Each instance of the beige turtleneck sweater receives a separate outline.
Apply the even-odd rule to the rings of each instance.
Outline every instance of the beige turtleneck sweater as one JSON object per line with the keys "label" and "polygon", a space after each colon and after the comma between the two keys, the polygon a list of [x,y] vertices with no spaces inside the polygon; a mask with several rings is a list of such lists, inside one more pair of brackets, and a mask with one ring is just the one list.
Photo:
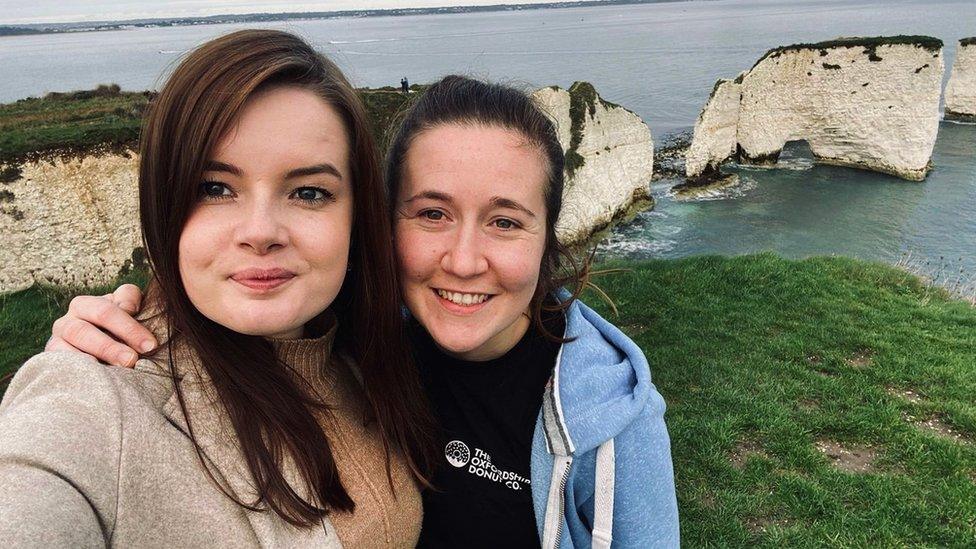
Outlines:
{"label": "beige turtleneck sweater", "polygon": [[[362,426],[363,394],[350,368],[330,352],[334,330],[317,339],[274,342],[282,360],[291,365],[333,409],[317,415],[331,443],[343,484],[357,506],[354,513],[331,512],[319,527],[295,528],[270,511],[244,509],[227,498],[205,471],[188,436],[189,428],[179,405],[165,360],[140,360],[134,369],[106,366],[85,355],[67,352],[45,352],[30,359],[13,378],[0,405],[0,546],[225,547],[368,547],[413,547],[418,539],[422,515],[420,494],[402,459],[395,455],[392,464],[395,497],[388,484],[382,445],[374,426]],[[226,414],[215,398],[213,388],[201,367],[191,367],[193,356],[176,346],[172,350],[196,441],[217,482],[248,503],[256,500],[253,482]],[[304,493],[287,458],[282,471],[299,494]]]}
{"label": "beige turtleneck sweater", "polygon": [[316,339],[272,340],[281,359],[303,377],[332,410],[315,413],[330,443],[343,485],[356,505],[355,512],[332,512],[329,517],[345,547],[414,547],[418,539],[422,515],[421,498],[418,488],[403,459],[397,454],[392,455],[391,470],[395,492],[391,491],[387,475],[383,445],[375,422],[367,426],[363,421],[366,403],[362,387],[345,361],[330,353],[336,329]]}

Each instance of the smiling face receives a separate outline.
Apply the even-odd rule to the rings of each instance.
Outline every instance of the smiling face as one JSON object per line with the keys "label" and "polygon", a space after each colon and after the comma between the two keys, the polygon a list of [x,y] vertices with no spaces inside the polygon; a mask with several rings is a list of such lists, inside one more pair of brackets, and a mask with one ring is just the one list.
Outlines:
{"label": "smiling face", "polygon": [[343,121],[330,105],[308,90],[279,86],[250,97],[236,124],[219,143],[203,174],[198,202],[184,225],[179,242],[179,271],[190,301],[207,318],[239,333],[282,338],[300,338],[304,324],[326,309],[337,295],[346,273],[353,216],[353,201],[349,160],[349,146]]}
{"label": "smiling face", "polygon": [[546,211],[543,192],[547,179],[547,164],[538,147],[527,143],[518,132],[495,126],[444,124],[422,132],[414,138],[406,154],[398,195],[395,228],[396,244],[405,303],[441,349],[461,359],[483,361],[501,356],[515,345],[531,324],[528,309],[537,285],[545,242]]}

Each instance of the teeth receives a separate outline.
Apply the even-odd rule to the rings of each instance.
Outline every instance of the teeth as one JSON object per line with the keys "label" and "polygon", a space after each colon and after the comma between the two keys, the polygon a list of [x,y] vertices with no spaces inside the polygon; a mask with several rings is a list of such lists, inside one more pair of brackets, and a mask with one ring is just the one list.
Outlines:
{"label": "teeth", "polygon": [[470,306],[484,302],[489,296],[485,294],[471,294],[455,292],[449,292],[444,290],[438,289],[437,292],[439,296],[456,304],[464,306]]}

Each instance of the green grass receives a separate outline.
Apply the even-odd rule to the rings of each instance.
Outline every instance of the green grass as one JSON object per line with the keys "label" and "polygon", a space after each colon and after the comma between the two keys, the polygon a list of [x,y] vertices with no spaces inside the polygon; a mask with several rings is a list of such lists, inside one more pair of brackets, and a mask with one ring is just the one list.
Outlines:
{"label": "green grass", "polygon": [[[596,282],[613,297],[620,313],[615,317],[593,293],[584,297],[640,343],[652,366],[654,382],[667,401],[684,546],[973,546],[976,530],[976,308],[891,267],[840,258],[815,258],[796,262],[765,254],[733,258],[707,257],[607,265],[628,271],[600,277]],[[0,298],[0,372],[12,370],[44,344],[49,324],[64,308],[66,293],[52,289],[34,289]],[[874,453],[867,472],[844,472],[816,447],[821,442]],[[934,418],[957,434],[958,439],[930,432],[914,422]]]}
{"label": "green grass", "polygon": [[[18,163],[47,154],[58,153],[88,152],[94,150],[136,148],[143,115],[152,95],[150,92],[121,92],[116,85],[101,85],[97,89],[65,93],[52,93],[42,98],[30,98],[7,104],[0,104],[0,182],[20,175],[12,171]],[[411,86],[414,92],[408,96],[393,89],[359,90],[369,115],[377,142],[385,146],[390,128],[426,86]],[[11,170],[9,177],[2,174],[4,170]]]}
{"label": "green grass", "polygon": [[149,101],[147,94],[141,93],[120,92],[116,86],[102,86],[95,90],[49,95],[43,98],[30,98],[7,104],[0,104],[0,162],[16,163],[34,155],[57,151],[83,151],[98,147],[119,147],[132,146],[138,138],[142,115]]}
{"label": "green grass", "polygon": [[66,312],[70,301],[75,295],[86,294],[101,295],[109,292],[122,283],[134,283],[144,286],[147,274],[143,271],[134,271],[118,280],[115,284],[94,288],[62,288],[51,286],[35,286],[19,292],[0,295],[0,376],[0,395],[5,388],[10,377],[22,363],[42,350],[50,334],[51,323]]}
{"label": "green grass", "polygon": [[[672,441],[684,543],[691,547],[711,545],[808,546],[973,546],[976,529],[976,308],[923,285],[915,278],[890,267],[839,258],[817,258],[796,262],[768,255],[733,258],[706,257],[628,265],[632,271],[597,281],[614,298],[621,315],[614,319],[646,350],[655,383],[669,404],[667,419]],[[872,473],[849,473],[838,470],[814,445],[821,440],[876,452]],[[916,427],[908,418],[938,418],[965,438],[961,443]],[[916,404],[898,395],[909,390],[921,397]]]}

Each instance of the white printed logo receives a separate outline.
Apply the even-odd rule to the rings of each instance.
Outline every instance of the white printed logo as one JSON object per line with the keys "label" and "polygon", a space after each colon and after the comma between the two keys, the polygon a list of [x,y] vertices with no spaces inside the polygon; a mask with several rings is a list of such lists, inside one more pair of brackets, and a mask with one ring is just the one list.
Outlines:
{"label": "white printed logo", "polygon": [[453,466],[459,468],[464,467],[469,461],[471,456],[469,448],[464,442],[457,440],[453,440],[446,445],[445,450],[445,455],[448,462]]}
{"label": "white printed logo", "polygon": [[521,490],[531,485],[530,479],[513,472],[501,470],[492,463],[491,456],[483,450],[475,448],[473,456],[468,445],[461,440],[453,440],[446,445],[445,450],[446,461],[456,468],[466,468],[467,473],[501,484],[512,490]]}

